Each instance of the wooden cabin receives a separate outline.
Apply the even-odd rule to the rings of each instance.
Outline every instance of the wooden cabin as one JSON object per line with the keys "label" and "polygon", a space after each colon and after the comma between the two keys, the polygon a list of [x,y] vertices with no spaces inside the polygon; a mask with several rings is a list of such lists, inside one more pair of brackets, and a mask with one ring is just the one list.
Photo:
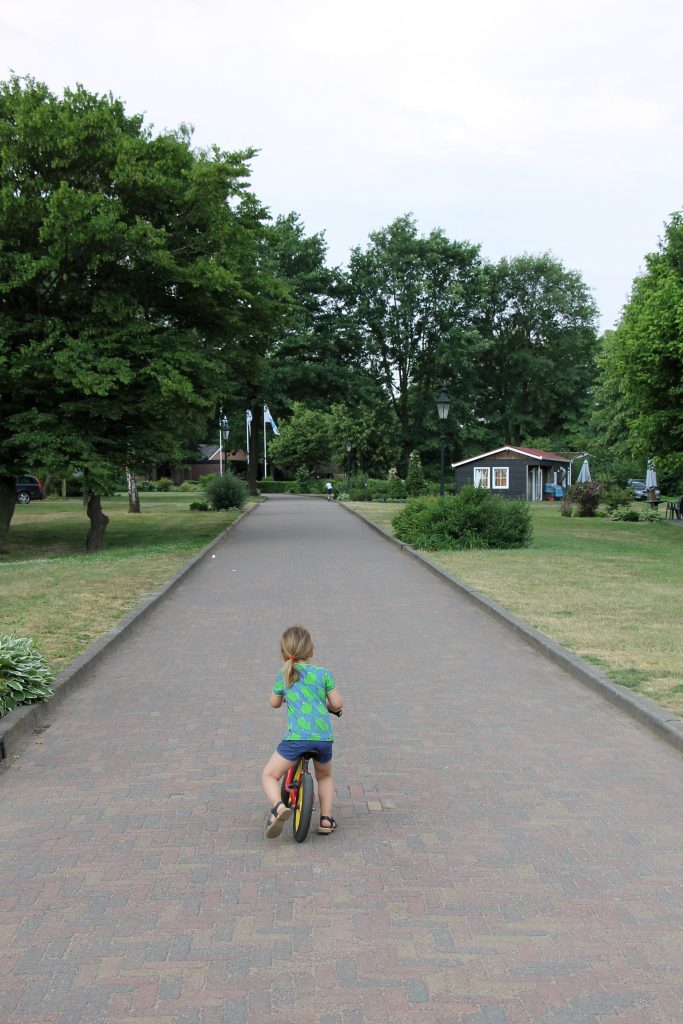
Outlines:
{"label": "wooden cabin", "polygon": [[497,449],[479,454],[452,464],[455,478],[454,488],[456,492],[466,484],[488,488],[504,497],[521,498],[531,501],[557,500],[562,498],[567,487],[571,486],[571,457],[535,449],[510,445],[506,445]]}

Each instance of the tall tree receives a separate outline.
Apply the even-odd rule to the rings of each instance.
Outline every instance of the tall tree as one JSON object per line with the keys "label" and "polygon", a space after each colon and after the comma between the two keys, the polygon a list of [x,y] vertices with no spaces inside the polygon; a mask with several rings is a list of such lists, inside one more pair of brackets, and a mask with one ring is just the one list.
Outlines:
{"label": "tall tree", "polygon": [[590,386],[595,376],[597,308],[588,288],[578,273],[566,269],[562,263],[548,254],[521,256],[503,260],[492,270],[490,298],[490,340],[481,362],[478,390],[478,410],[480,423],[485,424],[490,443],[520,443],[534,435],[551,435],[576,426],[576,419],[586,414]]}
{"label": "tall tree", "polygon": [[[646,255],[646,272],[634,281],[631,295],[616,330],[605,335],[601,359],[603,370],[600,392],[600,401],[609,408],[617,407],[620,422],[624,428],[621,438],[606,436],[615,444],[626,447],[630,454],[644,459],[654,454],[660,467],[674,474],[683,474],[683,211],[671,217],[657,252]],[[606,418],[608,427],[613,418],[609,414]]]}
{"label": "tall tree", "polygon": [[280,335],[274,342],[264,366],[263,386],[267,401],[272,402],[274,412],[285,415],[293,409],[294,403],[304,401],[309,408],[329,410],[332,404],[364,400],[377,391],[377,383],[363,361],[363,351],[356,334],[348,331],[341,303],[340,285],[342,277],[339,269],[327,267],[327,245],[322,234],[306,235],[300,217],[294,212],[285,217],[278,217],[268,233],[273,269],[286,292],[285,309]]}
{"label": "tall tree", "polygon": [[[351,251],[347,282],[347,308],[350,326],[362,340],[368,362],[389,397],[402,431],[403,464],[407,471],[409,452],[415,447],[423,419],[422,412],[441,380],[447,377],[454,402],[451,428],[468,418],[482,310],[481,277],[482,266],[477,245],[449,240],[441,230],[434,230],[427,236],[419,236],[414,218],[406,214],[371,236],[365,250],[358,246]],[[411,416],[411,393],[418,398],[418,410]]]}
{"label": "tall tree", "polygon": [[270,444],[270,458],[279,468],[292,474],[299,468],[305,468],[310,472],[318,472],[330,461],[332,440],[331,435],[331,417],[328,413],[306,407],[304,403],[295,402],[290,419],[280,422],[279,434]]}
{"label": "tall tree", "polygon": [[138,116],[128,116],[119,100],[91,95],[80,87],[59,99],[37,82],[15,78],[0,86],[0,221],[3,237],[0,253],[0,365],[5,367],[0,386],[0,475],[7,481],[25,464],[83,469],[90,491],[88,549],[98,548],[106,522],[99,508],[101,486],[113,471],[175,458],[183,438],[198,430],[236,374],[250,367],[274,308],[270,276],[260,271],[259,256],[266,214],[247,186],[249,152],[193,151],[190,134],[185,128],[153,138]]}
{"label": "tall tree", "polygon": [[367,401],[349,406],[334,404],[331,410],[331,454],[333,462],[345,470],[357,471],[376,477],[385,477],[389,469],[396,466],[400,455],[400,428],[393,409],[384,396],[378,395],[374,401]]}

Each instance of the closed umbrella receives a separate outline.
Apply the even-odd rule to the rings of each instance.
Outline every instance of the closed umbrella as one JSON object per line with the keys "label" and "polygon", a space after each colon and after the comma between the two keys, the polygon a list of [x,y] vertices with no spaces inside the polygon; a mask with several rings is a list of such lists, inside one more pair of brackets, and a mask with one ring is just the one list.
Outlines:
{"label": "closed umbrella", "polygon": [[649,459],[647,464],[646,481],[646,487],[647,497],[651,508],[657,508],[657,476],[653,458]]}
{"label": "closed umbrella", "polygon": [[584,459],[577,481],[578,483],[582,483],[591,482],[591,476],[588,461],[587,459]]}

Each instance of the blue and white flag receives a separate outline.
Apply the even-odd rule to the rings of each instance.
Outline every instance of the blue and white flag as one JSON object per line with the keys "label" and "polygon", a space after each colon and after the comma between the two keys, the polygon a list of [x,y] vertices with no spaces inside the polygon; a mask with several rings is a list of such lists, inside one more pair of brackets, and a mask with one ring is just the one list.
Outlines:
{"label": "blue and white flag", "polygon": [[279,435],[279,431],[266,404],[264,404],[264,424],[270,424],[275,435]]}
{"label": "blue and white flag", "polygon": [[246,444],[247,464],[249,464],[250,454],[250,443],[252,418],[252,413],[250,409],[246,409]]}

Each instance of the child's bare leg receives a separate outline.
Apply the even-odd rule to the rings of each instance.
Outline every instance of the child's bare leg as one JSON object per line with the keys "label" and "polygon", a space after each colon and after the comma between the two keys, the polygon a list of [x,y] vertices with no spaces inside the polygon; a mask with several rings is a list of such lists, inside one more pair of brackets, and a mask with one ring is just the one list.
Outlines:
{"label": "child's bare leg", "polygon": [[325,764],[314,762],[314,767],[318,788],[318,793],[321,817],[332,815],[332,809],[334,794],[334,787],[332,771],[332,761]]}
{"label": "child's bare leg", "polygon": [[275,751],[264,768],[262,774],[262,785],[268,801],[269,809],[275,806],[281,799],[281,789],[280,780],[285,773],[295,762],[289,761],[284,758]]}

